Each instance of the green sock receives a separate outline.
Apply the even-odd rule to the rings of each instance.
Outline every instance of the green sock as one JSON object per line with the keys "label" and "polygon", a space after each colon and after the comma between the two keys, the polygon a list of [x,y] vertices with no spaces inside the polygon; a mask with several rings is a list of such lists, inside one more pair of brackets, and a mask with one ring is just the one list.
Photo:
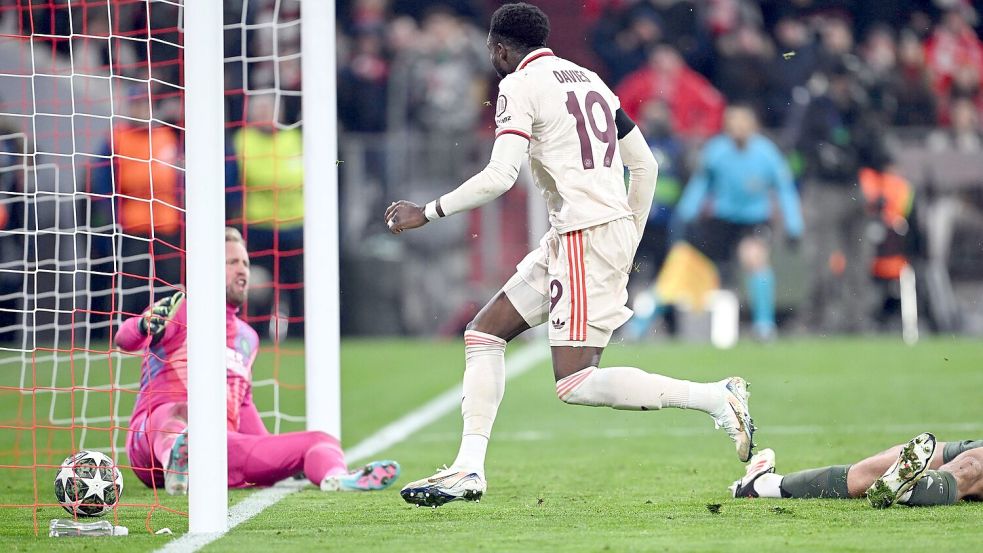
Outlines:
{"label": "green sock", "polygon": [[923,506],[946,505],[955,503],[957,499],[957,483],[952,473],[939,470],[927,470],[919,481],[911,488],[910,497],[899,502],[912,506]]}
{"label": "green sock", "polygon": [[838,465],[796,472],[785,476],[780,486],[782,497],[787,498],[849,498],[847,483],[847,474],[851,465]]}
{"label": "green sock", "polygon": [[943,450],[943,464],[946,464],[950,462],[963,452],[973,449],[983,447],[983,440],[963,440],[965,441],[953,442],[947,442]]}

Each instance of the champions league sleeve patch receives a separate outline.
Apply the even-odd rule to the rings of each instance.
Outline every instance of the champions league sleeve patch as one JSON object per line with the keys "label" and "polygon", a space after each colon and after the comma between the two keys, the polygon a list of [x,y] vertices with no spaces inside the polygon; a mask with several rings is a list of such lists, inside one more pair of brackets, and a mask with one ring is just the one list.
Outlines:
{"label": "champions league sleeve patch", "polygon": [[512,119],[512,115],[506,115],[509,105],[508,98],[503,94],[499,94],[497,102],[495,120],[496,124],[500,126],[508,124]]}
{"label": "champions league sleeve patch", "polygon": [[500,85],[495,108],[495,122],[498,129],[496,135],[504,133],[514,133],[526,138],[530,138],[533,122],[533,113],[532,100],[528,95],[528,91],[516,89],[519,83],[513,82],[506,78]]}

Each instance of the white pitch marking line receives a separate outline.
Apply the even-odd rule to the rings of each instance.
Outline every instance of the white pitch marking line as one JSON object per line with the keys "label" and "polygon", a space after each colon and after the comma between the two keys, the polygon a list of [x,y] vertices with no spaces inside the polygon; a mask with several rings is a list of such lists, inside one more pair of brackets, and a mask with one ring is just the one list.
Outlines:
{"label": "white pitch marking line", "polygon": [[[414,433],[445,415],[460,405],[461,397],[461,386],[455,386],[376,432],[346,451],[346,460],[352,464],[356,464],[407,439]],[[286,480],[272,487],[259,490],[229,509],[228,527],[225,532],[203,534],[187,534],[171,541],[159,549],[157,553],[191,553],[199,550],[222,537],[240,524],[249,520],[292,493],[308,487],[307,483],[300,485],[296,481]],[[507,361],[506,380],[520,376],[549,357],[550,349],[539,344],[530,344],[509,356]]]}

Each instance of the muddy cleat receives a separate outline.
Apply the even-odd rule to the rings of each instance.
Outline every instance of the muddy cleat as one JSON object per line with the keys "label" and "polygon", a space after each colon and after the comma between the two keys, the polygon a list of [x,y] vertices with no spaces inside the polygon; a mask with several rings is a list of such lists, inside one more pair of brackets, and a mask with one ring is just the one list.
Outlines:
{"label": "muddy cleat", "polygon": [[728,489],[732,492],[733,497],[738,498],[756,498],[760,496],[754,488],[755,481],[764,474],[773,473],[775,470],[775,454],[772,449],[766,448],[752,457],[746,468],[746,473],[744,477],[739,480],[734,482]]}
{"label": "muddy cleat", "polygon": [[164,474],[165,491],[170,495],[186,495],[188,492],[188,439],[187,430],[176,438],[172,446],[168,464]]}
{"label": "muddy cleat", "polygon": [[442,469],[429,478],[419,480],[406,485],[399,493],[406,502],[420,506],[437,507],[449,502],[458,500],[479,501],[486,490],[486,482],[482,476],[474,472],[460,471],[453,469]]}
{"label": "muddy cleat", "polygon": [[395,461],[385,460],[371,462],[360,469],[344,475],[328,476],[323,479],[320,485],[321,491],[374,491],[386,489],[397,479],[400,473],[400,465]]}
{"label": "muddy cleat", "polygon": [[750,416],[748,402],[750,394],[747,390],[748,386],[747,382],[741,377],[732,377],[717,383],[724,387],[726,405],[717,413],[712,414],[716,428],[723,428],[735,443],[738,457],[742,462],[747,462],[750,458],[754,449],[753,434],[756,429]]}
{"label": "muddy cleat", "polygon": [[867,489],[866,495],[872,507],[879,509],[884,509],[892,506],[921,479],[930,462],[936,448],[936,437],[930,433],[922,433],[903,446],[898,459],[890,468]]}

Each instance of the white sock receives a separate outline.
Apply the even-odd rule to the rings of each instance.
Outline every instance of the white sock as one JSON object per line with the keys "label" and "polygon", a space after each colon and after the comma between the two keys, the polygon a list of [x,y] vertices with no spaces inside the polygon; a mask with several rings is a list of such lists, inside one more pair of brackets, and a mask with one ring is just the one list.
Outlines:
{"label": "white sock", "polygon": [[772,473],[761,474],[754,482],[753,487],[761,498],[782,498],[780,486],[784,476]]}
{"label": "white sock", "polygon": [[466,367],[463,382],[463,395],[462,404],[463,428],[461,446],[457,457],[452,465],[453,469],[474,472],[484,476],[484,463],[488,442],[498,408],[504,394],[504,353],[507,342],[498,337],[473,330],[465,331]]}
{"label": "white sock", "polygon": [[721,409],[726,407],[724,388],[718,383],[699,383],[687,381],[689,391],[688,402],[681,408],[693,409],[702,411],[712,415],[718,415]]}
{"label": "white sock", "polygon": [[478,473],[484,476],[484,461],[486,454],[489,438],[478,434],[466,434],[462,436],[460,448],[457,457],[451,467],[452,469]]}
{"label": "white sock", "polygon": [[625,410],[655,410],[667,407],[697,409],[709,413],[720,408],[723,393],[719,385],[695,383],[646,372],[634,367],[611,367],[603,368],[589,367],[556,382],[557,396],[566,403],[593,406],[605,406]]}

